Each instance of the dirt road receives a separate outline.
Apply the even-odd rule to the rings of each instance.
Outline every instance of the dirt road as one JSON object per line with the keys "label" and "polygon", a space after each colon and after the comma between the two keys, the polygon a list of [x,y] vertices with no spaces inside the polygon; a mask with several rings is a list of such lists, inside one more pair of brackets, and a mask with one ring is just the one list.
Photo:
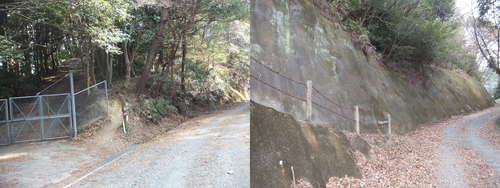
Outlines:
{"label": "dirt road", "polygon": [[[487,119],[499,113],[500,109],[497,109],[480,115],[472,116],[467,116],[451,125],[447,126],[443,132],[443,143],[439,146],[437,150],[439,161],[436,174],[439,187],[467,187],[477,181],[488,181],[489,185],[495,187],[500,186],[500,152],[490,143],[479,136],[477,131],[484,123]],[[489,176],[490,178],[481,179]]]}
{"label": "dirt road", "polygon": [[249,103],[243,103],[219,116],[197,118],[182,125],[178,128],[150,143],[142,145],[116,160],[70,184],[70,187],[249,187],[250,183],[249,154],[250,148]]}
{"label": "dirt road", "polygon": [[[358,151],[354,151],[357,158],[357,165],[362,174],[362,179],[351,177],[331,177],[326,188],[341,187],[348,185],[352,187],[500,187],[500,135],[495,121],[500,115],[500,104],[496,106],[473,113],[454,116],[448,119],[420,125],[415,132],[403,135],[391,135],[395,143],[390,145],[385,144],[387,140],[385,136],[366,134],[360,135],[371,143],[370,158]],[[355,138],[357,133],[346,133],[349,138]]]}

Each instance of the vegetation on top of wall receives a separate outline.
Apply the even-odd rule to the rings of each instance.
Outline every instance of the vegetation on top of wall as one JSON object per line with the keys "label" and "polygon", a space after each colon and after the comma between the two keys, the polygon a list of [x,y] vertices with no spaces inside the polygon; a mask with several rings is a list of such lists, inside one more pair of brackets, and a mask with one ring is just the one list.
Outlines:
{"label": "vegetation on top of wall", "polygon": [[323,16],[333,22],[341,22],[356,47],[368,56],[374,56],[400,74],[409,74],[407,71],[420,72],[420,76],[425,75],[425,66],[434,65],[459,70],[479,79],[478,66],[472,47],[465,43],[460,23],[454,16],[454,0],[392,0],[388,1],[384,0],[312,0]]}

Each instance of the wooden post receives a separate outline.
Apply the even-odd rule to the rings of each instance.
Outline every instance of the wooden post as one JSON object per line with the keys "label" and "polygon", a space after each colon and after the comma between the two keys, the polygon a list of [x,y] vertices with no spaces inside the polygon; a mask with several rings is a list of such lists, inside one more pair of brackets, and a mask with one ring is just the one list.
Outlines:
{"label": "wooden post", "polygon": [[393,138],[391,136],[391,118],[389,113],[387,117],[388,117],[388,130],[389,138]]}
{"label": "wooden post", "polygon": [[355,106],[355,115],[356,131],[357,135],[360,135],[359,120],[359,107],[357,106]]}
{"label": "wooden post", "polygon": [[309,124],[311,122],[312,116],[312,82],[313,81],[309,80],[307,82],[307,87],[306,104],[306,120]]}

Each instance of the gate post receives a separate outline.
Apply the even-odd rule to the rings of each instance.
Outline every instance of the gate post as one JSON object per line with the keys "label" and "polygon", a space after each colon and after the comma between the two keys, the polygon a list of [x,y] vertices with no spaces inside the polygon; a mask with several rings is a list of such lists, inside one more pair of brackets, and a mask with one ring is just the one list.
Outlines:
{"label": "gate post", "polygon": [[39,95],[38,94],[39,106],[39,114],[40,118],[41,134],[41,138],[42,140],[46,139],[43,137],[45,137],[44,130],[44,126],[43,109],[43,97]]}
{"label": "gate post", "polygon": [[306,121],[309,123],[311,123],[312,115],[312,82],[311,80],[307,80],[307,86],[306,103]]}
{"label": "gate post", "polygon": [[[12,103],[13,103],[11,98],[8,99],[9,107],[11,108],[8,108],[10,116],[9,116],[10,118],[9,123],[10,121],[10,120],[14,119],[13,112],[13,108]],[[11,131],[10,138],[11,139],[10,142],[12,144],[15,142],[14,137],[15,133],[14,135],[14,128],[12,124],[10,122],[9,126],[12,126],[10,130]]]}
{"label": "gate post", "polygon": [[4,102],[5,109],[4,107],[5,113],[5,117],[7,128],[7,144],[10,145],[12,140],[10,131],[10,127],[9,112],[8,113],[9,109],[8,107],[9,103],[9,100],[5,99]]}
{"label": "gate post", "polygon": [[72,136],[76,137],[77,135],[77,130],[76,115],[75,102],[74,87],[73,78],[73,74],[74,73],[70,72],[70,82],[71,98],[72,102],[71,103],[72,110],[71,110],[73,118],[72,116],[73,125],[74,133],[74,135]]}
{"label": "gate post", "polygon": [[107,84],[107,80],[104,80],[105,88],[106,101],[107,109],[107,114],[109,117],[109,104],[108,99]]}

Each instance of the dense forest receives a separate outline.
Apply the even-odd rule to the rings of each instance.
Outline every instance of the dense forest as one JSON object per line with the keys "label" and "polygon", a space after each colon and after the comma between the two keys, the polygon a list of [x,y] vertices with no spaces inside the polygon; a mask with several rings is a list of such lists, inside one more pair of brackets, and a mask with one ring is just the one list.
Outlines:
{"label": "dense forest", "polygon": [[230,96],[248,94],[249,46],[249,2],[244,0],[161,0],[40,0],[7,0],[0,4],[0,98],[19,96],[32,95],[41,90],[45,78],[59,74],[59,68],[65,66],[78,66],[83,69],[84,79],[80,81],[89,86],[103,80],[133,92],[139,98],[149,98],[156,107],[168,107],[174,101],[184,104],[194,100],[203,101],[207,103],[219,103],[230,100]]}

